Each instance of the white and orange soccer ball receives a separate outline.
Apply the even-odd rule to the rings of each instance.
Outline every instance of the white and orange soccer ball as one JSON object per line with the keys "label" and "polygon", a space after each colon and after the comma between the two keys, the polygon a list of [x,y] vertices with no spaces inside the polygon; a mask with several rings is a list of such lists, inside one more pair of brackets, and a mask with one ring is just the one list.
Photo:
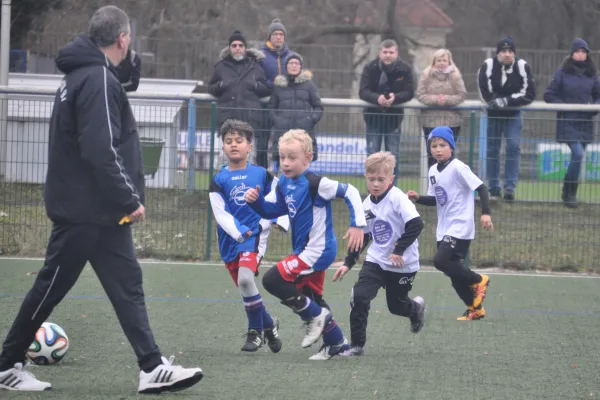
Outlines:
{"label": "white and orange soccer ball", "polygon": [[34,339],[27,352],[27,357],[34,363],[38,365],[51,365],[60,362],[64,357],[69,347],[69,340],[64,330],[59,325],[49,322],[44,322],[37,332]]}

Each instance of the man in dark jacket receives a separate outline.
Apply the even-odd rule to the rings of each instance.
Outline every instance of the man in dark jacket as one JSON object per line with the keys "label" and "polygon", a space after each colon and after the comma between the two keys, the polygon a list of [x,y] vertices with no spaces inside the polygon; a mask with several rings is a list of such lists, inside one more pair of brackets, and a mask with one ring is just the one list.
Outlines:
{"label": "man in dark jacket", "polygon": [[361,76],[359,94],[361,99],[374,105],[366,108],[364,114],[367,134],[367,151],[369,155],[381,150],[382,141],[385,137],[385,150],[391,152],[396,158],[396,165],[394,171],[395,178],[394,185],[398,175],[400,143],[400,129],[403,118],[403,108],[392,108],[392,106],[404,103],[412,99],[414,91],[412,71],[410,66],[399,59],[397,42],[388,38],[381,43],[378,58],[372,61],[365,66]]}
{"label": "man in dark jacket", "polygon": [[504,107],[517,107],[529,104],[535,100],[536,94],[534,81],[530,67],[525,61],[515,56],[516,48],[514,41],[508,36],[497,43],[497,56],[485,60],[478,73],[478,83],[481,96],[483,101],[488,104],[487,159],[487,174],[489,181],[489,190],[491,197],[501,197],[500,174],[500,149],[502,141],[502,133],[506,138],[506,153],[504,183],[504,200],[513,201],[518,179],[520,159],[520,140],[522,128],[522,115],[520,110],[505,110]]}
{"label": "man in dark jacket", "polygon": [[138,54],[132,50],[128,50],[126,57],[117,67],[118,76],[121,83],[126,92],[133,92],[138,89],[141,73],[141,60]]}
{"label": "man in dark jacket", "polygon": [[130,40],[129,16],[117,7],[109,6],[98,9],[89,23],[89,36],[80,36],[60,50],[55,64],[65,75],[56,95],[50,124],[47,174],[44,197],[47,213],[53,224],[44,264],[37,276],[33,287],[26,296],[3,345],[0,361],[0,389],[23,391],[39,391],[51,389],[50,383],[40,381],[24,369],[26,352],[37,330],[76,282],[85,265],[89,262],[99,278],[115,310],[124,332],[135,352],[141,369],[138,391],[142,393],[155,393],[192,386],[202,378],[202,370],[198,368],[185,369],[174,365],[162,356],[149,325],[142,284],[142,272],[135,255],[130,223],[119,224],[126,215],[132,223],[143,221],[145,213],[141,150],[135,120],[115,68],[125,57]]}
{"label": "man in dark jacket", "polygon": [[[220,60],[216,63],[214,72],[208,84],[208,92],[217,98],[217,125],[221,126],[226,119],[237,119],[248,123],[258,130],[261,125],[262,112],[260,98],[271,95],[271,90],[266,81],[264,71],[259,62],[264,56],[262,52],[254,48],[247,49],[245,39],[240,31],[235,31],[229,39],[229,46],[223,49],[220,54]],[[268,142],[268,132],[261,131],[256,133],[255,143],[256,155],[256,164],[268,168],[267,158]]]}

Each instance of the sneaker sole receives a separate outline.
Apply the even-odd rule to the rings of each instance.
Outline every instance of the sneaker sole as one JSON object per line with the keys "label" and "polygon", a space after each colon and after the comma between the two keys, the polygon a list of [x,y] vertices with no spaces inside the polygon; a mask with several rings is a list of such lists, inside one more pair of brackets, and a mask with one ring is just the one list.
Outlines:
{"label": "sneaker sole", "polygon": [[43,389],[20,389],[9,387],[4,385],[0,385],[0,390],[4,390],[18,392],[38,392],[51,391],[52,389],[52,387],[51,386]]}
{"label": "sneaker sole", "polygon": [[192,376],[188,378],[178,381],[169,386],[155,387],[146,389],[138,392],[138,393],[143,394],[158,394],[166,392],[175,392],[184,390],[198,383],[203,377],[203,372],[197,372]]}

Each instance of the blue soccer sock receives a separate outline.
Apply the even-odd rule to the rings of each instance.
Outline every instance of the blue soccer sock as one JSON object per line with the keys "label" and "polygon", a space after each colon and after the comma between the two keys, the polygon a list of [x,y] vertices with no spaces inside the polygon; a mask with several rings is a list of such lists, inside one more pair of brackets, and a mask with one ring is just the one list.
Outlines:
{"label": "blue soccer sock", "polygon": [[254,329],[259,332],[263,332],[263,314],[264,306],[260,294],[248,297],[243,297],[243,301],[247,315],[248,319],[248,330]]}
{"label": "blue soccer sock", "polygon": [[333,316],[328,316],[330,317],[326,320],[326,324],[322,334],[323,340],[324,345],[340,345],[344,340],[344,335],[341,329],[337,324],[333,318]]}
{"label": "blue soccer sock", "polygon": [[306,298],[306,303],[305,307],[299,310],[298,311],[299,316],[300,314],[301,319],[305,321],[313,318],[319,315],[320,315],[322,309],[317,303],[313,301],[308,298]]}
{"label": "blue soccer sock", "polygon": [[263,304],[262,310],[263,328],[266,329],[270,329],[273,327],[274,323],[273,319],[264,306]]}

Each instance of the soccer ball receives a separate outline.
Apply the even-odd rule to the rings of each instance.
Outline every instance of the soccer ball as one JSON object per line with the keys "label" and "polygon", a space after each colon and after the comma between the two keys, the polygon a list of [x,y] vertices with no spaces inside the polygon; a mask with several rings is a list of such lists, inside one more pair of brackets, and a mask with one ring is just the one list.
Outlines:
{"label": "soccer ball", "polygon": [[50,365],[58,363],[65,355],[69,347],[69,340],[64,330],[56,324],[49,322],[44,322],[35,334],[35,338],[33,342],[30,346],[27,352],[27,357],[34,363],[38,365]]}

